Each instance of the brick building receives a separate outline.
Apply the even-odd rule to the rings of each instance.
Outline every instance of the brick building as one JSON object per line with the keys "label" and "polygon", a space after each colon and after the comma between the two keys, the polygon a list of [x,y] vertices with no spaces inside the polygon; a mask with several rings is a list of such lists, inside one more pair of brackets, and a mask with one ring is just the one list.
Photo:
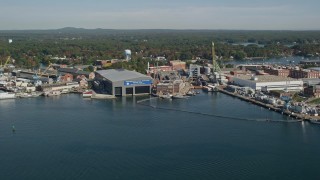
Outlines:
{"label": "brick building", "polygon": [[318,78],[320,77],[320,73],[319,71],[305,70],[291,70],[289,75],[290,77],[299,79],[302,78]]}
{"label": "brick building", "polygon": [[311,70],[307,70],[287,69],[274,69],[270,68],[272,69],[265,69],[264,72],[269,73],[267,74],[278,76],[285,77],[289,77],[298,79],[305,78],[320,78],[320,71]]}
{"label": "brick building", "polygon": [[290,70],[288,69],[265,69],[264,72],[269,74],[272,75],[284,77],[289,77],[290,73]]}
{"label": "brick building", "polygon": [[149,73],[154,74],[159,73],[161,71],[172,71],[172,66],[160,66],[156,67],[149,67]]}
{"label": "brick building", "polygon": [[186,62],[179,60],[173,60],[175,61],[170,61],[170,65],[172,66],[172,70],[186,70]]}
{"label": "brick building", "polygon": [[176,81],[164,83],[161,83],[157,84],[156,88],[157,90],[157,94],[173,94],[180,93],[181,90],[184,86],[184,84],[182,80],[176,80]]}
{"label": "brick building", "polygon": [[72,82],[73,80],[73,75],[68,73],[66,74],[60,77],[62,78],[60,79],[62,83],[63,82]]}

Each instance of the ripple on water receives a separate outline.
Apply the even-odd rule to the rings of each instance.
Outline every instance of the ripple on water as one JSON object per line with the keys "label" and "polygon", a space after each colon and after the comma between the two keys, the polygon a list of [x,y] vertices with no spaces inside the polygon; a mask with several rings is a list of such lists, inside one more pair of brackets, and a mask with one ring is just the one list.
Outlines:
{"label": "ripple on water", "polygon": [[[1,106],[0,133],[0,157],[2,165],[0,169],[0,179],[301,179],[305,177],[301,172],[307,175],[307,179],[316,179],[319,159],[317,155],[320,148],[317,138],[319,134],[318,127],[307,124],[302,125],[298,123],[268,123],[258,121],[265,118],[281,120],[286,118],[278,114],[219,93],[210,95],[202,94],[187,100],[169,101],[161,101],[154,99],[148,103],[160,107],[178,109],[174,111],[143,106],[136,104],[134,98],[96,101],[85,100],[76,95],[69,95],[56,98],[42,98],[26,100],[16,100],[5,106]],[[17,130],[16,134],[12,134],[10,124],[14,121]],[[241,118],[255,119],[259,122],[241,120]]]}

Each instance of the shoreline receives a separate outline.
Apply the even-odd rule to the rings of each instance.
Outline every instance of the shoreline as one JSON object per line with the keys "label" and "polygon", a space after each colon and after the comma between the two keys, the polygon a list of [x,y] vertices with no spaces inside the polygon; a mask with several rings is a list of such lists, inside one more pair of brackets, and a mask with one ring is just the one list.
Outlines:
{"label": "shoreline", "polygon": [[[253,104],[263,107],[268,109],[279,113],[283,115],[288,115],[286,116],[291,117],[296,119],[300,119],[300,121],[310,121],[311,117],[311,116],[307,115],[306,115],[295,113],[288,111],[283,111],[281,108],[275,107],[272,105],[268,104],[249,98],[233,93],[230,92],[225,90],[221,87],[218,87],[219,92],[223,93],[224,94],[229,95]],[[312,117],[318,119],[319,119],[319,117],[313,116]]]}

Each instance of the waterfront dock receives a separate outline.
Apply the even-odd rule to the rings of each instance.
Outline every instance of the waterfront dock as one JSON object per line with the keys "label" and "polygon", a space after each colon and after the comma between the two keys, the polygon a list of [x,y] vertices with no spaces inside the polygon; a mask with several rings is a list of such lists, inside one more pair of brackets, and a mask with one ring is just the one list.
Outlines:
{"label": "waterfront dock", "polygon": [[93,93],[91,97],[91,99],[115,99],[116,97],[114,95],[102,94]]}
{"label": "waterfront dock", "polygon": [[264,103],[251,98],[247,97],[234,93],[225,90],[223,86],[219,86],[221,87],[218,87],[219,92],[235,97],[253,104],[263,107],[268,109],[293,118],[293,119],[297,119],[303,121],[310,121],[310,119],[320,119],[320,117],[316,116],[312,116],[304,114],[294,113],[290,111],[287,110],[283,111],[283,109],[278,107],[272,106],[274,105]]}

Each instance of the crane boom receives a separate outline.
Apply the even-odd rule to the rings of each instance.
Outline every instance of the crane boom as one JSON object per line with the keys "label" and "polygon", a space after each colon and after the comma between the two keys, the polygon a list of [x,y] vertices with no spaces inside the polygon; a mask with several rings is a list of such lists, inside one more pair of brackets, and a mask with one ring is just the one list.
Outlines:
{"label": "crane boom", "polygon": [[47,68],[42,72],[40,72],[40,76],[42,76],[46,75],[47,71],[52,67],[52,63],[50,61],[49,64]]}
{"label": "crane boom", "polygon": [[215,49],[214,42],[212,42],[212,60],[213,72],[218,72],[219,74],[221,70],[218,63],[216,58]]}
{"label": "crane boom", "polygon": [[0,67],[5,67],[9,62],[11,58],[11,56],[8,56],[8,57],[4,64],[2,66],[2,60],[1,63]]}
{"label": "crane boom", "polygon": [[4,65],[5,66],[8,64],[11,58],[11,56],[8,56],[8,57]]}

